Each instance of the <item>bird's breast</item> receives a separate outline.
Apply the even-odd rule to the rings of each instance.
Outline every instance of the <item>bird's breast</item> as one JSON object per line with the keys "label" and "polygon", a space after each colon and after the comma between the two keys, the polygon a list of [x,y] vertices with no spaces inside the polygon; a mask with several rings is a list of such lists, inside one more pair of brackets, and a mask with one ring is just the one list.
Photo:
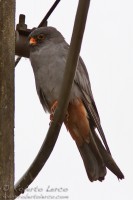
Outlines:
{"label": "bird's breast", "polygon": [[[53,45],[53,48],[48,48],[46,47],[40,50],[35,53],[33,52],[30,56],[30,58],[34,73],[35,77],[36,85],[36,87],[39,95],[40,88],[43,93],[49,105],[50,105],[56,100],[58,100],[61,87],[63,80],[66,63],[67,55],[67,51],[61,46],[56,47],[56,49]],[[73,84],[70,97],[70,101],[71,101],[75,98],[80,96],[80,94],[79,90],[76,85]]]}
{"label": "bird's breast", "polygon": [[32,55],[30,60],[32,65],[35,77],[36,84],[37,90],[42,90],[45,96],[47,101],[51,104],[53,101],[58,99],[61,85],[62,84],[65,67],[66,60],[65,56],[61,56],[56,52],[51,52],[43,51],[45,52],[41,52],[36,55]]}

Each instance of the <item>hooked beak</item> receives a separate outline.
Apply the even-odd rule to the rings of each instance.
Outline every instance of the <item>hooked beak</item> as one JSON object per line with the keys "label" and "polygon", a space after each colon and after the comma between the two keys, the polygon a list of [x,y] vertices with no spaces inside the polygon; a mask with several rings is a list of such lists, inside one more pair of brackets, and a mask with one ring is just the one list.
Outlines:
{"label": "hooked beak", "polygon": [[29,44],[32,45],[36,45],[37,43],[36,39],[32,37],[31,37],[29,41]]}

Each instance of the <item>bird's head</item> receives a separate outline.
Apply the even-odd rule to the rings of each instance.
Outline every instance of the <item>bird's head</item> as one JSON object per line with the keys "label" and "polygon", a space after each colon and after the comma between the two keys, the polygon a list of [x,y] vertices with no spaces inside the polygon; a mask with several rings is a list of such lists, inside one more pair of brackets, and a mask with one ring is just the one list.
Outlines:
{"label": "bird's head", "polygon": [[64,41],[64,39],[61,33],[58,31],[53,27],[40,27],[42,28],[38,28],[31,32],[31,33],[28,38],[30,47],[40,46],[42,44],[46,44],[51,41],[54,43],[58,43],[62,41]]}

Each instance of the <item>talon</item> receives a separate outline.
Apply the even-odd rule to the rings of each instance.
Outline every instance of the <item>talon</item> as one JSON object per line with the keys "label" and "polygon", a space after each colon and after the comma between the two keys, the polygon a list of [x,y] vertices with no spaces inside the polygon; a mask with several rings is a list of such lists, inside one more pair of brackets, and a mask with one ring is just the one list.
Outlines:
{"label": "talon", "polygon": [[49,127],[53,121],[53,114],[50,114],[50,118]]}
{"label": "talon", "polygon": [[54,114],[52,112],[50,115],[50,121],[53,121]]}

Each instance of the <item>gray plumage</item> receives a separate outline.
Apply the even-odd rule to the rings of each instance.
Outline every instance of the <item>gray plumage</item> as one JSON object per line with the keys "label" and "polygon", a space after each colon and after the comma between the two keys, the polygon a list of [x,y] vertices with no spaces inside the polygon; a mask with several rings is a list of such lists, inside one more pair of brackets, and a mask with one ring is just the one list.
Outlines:
{"label": "gray plumage", "polygon": [[[31,48],[30,58],[32,66],[34,71],[38,95],[41,89],[44,94],[44,96],[47,96],[47,100],[48,104],[52,102],[56,99],[58,99],[60,89],[64,73],[67,55],[69,46],[68,45],[65,41],[63,37],[56,29],[52,27],[47,27],[49,28],[40,28],[38,33],[38,30],[35,30],[33,34],[36,35],[36,31],[38,35],[43,33],[47,35],[47,36],[43,44],[45,45],[39,44],[37,48],[37,46]],[[83,62],[81,58],[79,60],[79,64],[77,68],[74,81],[80,84],[80,88],[81,86],[84,91],[90,95],[91,101],[93,101],[92,93],[90,89],[90,83],[89,81],[87,72]],[[71,101],[76,97],[80,97],[82,96],[81,92],[76,84],[72,87],[71,97],[70,95],[70,101]],[[49,111],[49,106],[46,104],[43,105],[44,109]],[[58,72],[59,76],[56,75]],[[44,89],[45,87],[45,91],[43,91]]]}
{"label": "gray plumage", "polygon": [[[43,107],[45,111],[50,112],[50,109],[53,102],[58,99],[64,73],[67,57],[69,46],[64,39],[64,38],[59,31],[52,27],[45,27],[34,30],[30,35],[29,40],[34,37],[37,43],[30,46],[30,59],[32,67],[34,72],[37,92]],[[114,161],[112,157],[102,129],[98,112],[95,103],[92,92],[88,74],[84,63],[81,57],[79,58],[70,97],[70,102],[73,102],[76,98],[81,99],[88,114],[88,118],[90,126],[91,131],[91,139],[89,145],[86,141],[82,146],[77,145],[78,148],[83,160],[88,176],[91,181],[98,180],[102,181],[106,173],[106,166],[120,179],[124,178],[122,173]],[[97,135],[95,128],[98,130],[102,138],[105,148]]]}

